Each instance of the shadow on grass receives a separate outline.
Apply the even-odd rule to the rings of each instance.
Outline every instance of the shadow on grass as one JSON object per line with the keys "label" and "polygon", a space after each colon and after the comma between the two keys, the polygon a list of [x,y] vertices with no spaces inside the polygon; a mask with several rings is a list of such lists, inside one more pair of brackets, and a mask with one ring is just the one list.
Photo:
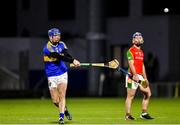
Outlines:
{"label": "shadow on grass", "polygon": [[[50,121],[49,124],[59,124],[58,121]],[[65,124],[73,124],[73,122],[71,121],[65,121]]]}

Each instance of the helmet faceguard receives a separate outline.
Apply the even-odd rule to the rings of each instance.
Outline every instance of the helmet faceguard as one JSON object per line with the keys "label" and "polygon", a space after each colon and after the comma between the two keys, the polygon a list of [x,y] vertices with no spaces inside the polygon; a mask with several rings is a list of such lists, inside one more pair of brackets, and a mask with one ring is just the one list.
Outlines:
{"label": "helmet faceguard", "polygon": [[60,30],[56,28],[51,28],[53,29],[48,30],[48,36],[51,37],[57,35],[61,35],[61,34]]}
{"label": "helmet faceguard", "polygon": [[[53,45],[57,45],[58,44],[60,40],[60,36],[61,34],[60,30],[56,28],[51,28],[53,29],[48,30],[48,34],[50,41]],[[56,36],[56,37],[55,38],[55,36]]]}
{"label": "helmet faceguard", "polygon": [[139,32],[137,32],[133,34],[133,36],[132,43],[136,45],[137,46],[141,46],[144,42],[142,34]]}

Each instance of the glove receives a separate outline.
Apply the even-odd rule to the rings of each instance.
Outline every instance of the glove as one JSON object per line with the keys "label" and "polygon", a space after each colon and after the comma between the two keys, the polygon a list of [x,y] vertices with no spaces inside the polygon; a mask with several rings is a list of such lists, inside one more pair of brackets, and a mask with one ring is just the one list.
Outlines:
{"label": "glove", "polygon": [[143,80],[140,82],[140,84],[143,88],[147,88],[149,85],[149,83],[147,79]]}

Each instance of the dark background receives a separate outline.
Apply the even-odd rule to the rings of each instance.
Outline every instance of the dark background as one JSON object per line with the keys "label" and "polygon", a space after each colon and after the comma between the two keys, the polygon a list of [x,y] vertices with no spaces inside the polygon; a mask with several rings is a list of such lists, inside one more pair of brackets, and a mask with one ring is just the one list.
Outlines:
{"label": "dark background", "polygon": [[[82,62],[102,62],[111,60],[113,58],[118,58],[121,67],[127,68],[127,63],[125,57],[126,52],[131,43],[131,37],[134,32],[138,31],[142,32],[145,42],[143,49],[145,52],[145,63],[147,67],[149,79],[152,83],[152,87],[155,88],[154,96],[173,96],[176,89],[179,89],[178,85],[180,70],[180,53],[179,49],[180,45],[179,37],[180,17],[179,19],[180,12],[179,5],[177,0],[157,0],[99,0],[41,0],[15,0],[11,1],[1,1],[0,8],[0,44],[1,48],[0,51],[1,61],[0,66],[6,70],[0,70],[1,78],[0,90],[5,92],[0,97],[11,97],[14,92],[19,96],[26,96],[30,97],[37,96],[48,96],[47,80],[44,71],[44,66],[42,58],[42,49],[48,39],[47,34],[47,30],[53,27],[61,28],[62,32],[62,39],[67,43],[70,53]],[[96,69],[69,69],[69,77],[68,96],[124,96],[125,92],[123,75],[113,70],[101,69]],[[149,54],[154,57],[153,67],[149,67]],[[100,37],[94,39],[88,34],[93,32]],[[105,79],[100,82],[100,75],[105,74]],[[168,13],[164,13],[163,9],[167,7],[170,11]],[[169,87],[170,91],[168,95],[166,92]],[[15,83],[17,87],[12,87]],[[97,75],[92,75],[97,73]],[[166,85],[161,84],[166,83]]]}

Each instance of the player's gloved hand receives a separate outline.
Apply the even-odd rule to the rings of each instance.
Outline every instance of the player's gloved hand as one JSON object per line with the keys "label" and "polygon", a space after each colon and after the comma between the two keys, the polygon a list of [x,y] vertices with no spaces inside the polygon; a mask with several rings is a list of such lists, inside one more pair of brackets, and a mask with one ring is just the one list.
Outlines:
{"label": "player's gloved hand", "polygon": [[80,62],[78,60],[74,59],[73,62],[73,63],[75,67],[79,67],[80,66]]}
{"label": "player's gloved hand", "polygon": [[149,82],[146,78],[145,80],[141,82],[142,87],[147,88],[149,86]]}

